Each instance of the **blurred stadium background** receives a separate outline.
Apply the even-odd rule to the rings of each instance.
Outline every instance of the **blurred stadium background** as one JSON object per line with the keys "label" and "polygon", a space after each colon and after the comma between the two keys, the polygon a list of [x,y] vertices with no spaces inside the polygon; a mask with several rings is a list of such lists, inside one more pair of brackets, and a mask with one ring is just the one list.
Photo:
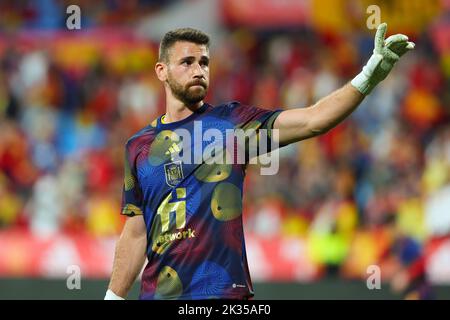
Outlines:
{"label": "blurred stadium background", "polygon": [[[153,72],[160,37],[171,28],[185,26],[200,28],[212,36],[211,86],[208,101],[212,103],[234,100],[271,109],[307,106],[350,80],[372,54],[374,30],[368,30],[366,8],[373,3],[381,8],[381,20],[388,22],[388,34],[400,32],[408,35],[417,45],[349,119],[327,134],[282,149],[280,171],[276,176],[259,176],[258,168],[250,168],[246,182],[244,213],[247,249],[257,299],[382,299],[425,298],[450,299],[450,0],[207,0],[57,1],[1,1],[0,6],[0,299],[102,299],[111,273],[114,245],[125,219],[119,215],[123,174],[122,170],[123,146],[128,137],[164,111],[163,89]],[[81,9],[81,30],[66,30],[67,6],[77,4]],[[381,291],[366,288],[367,269],[371,264],[381,267]],[[69,290],[66,286],[69,265],[78,265],[81,271],[81,290]],[[128,298],[137,299],[137,284]]]}

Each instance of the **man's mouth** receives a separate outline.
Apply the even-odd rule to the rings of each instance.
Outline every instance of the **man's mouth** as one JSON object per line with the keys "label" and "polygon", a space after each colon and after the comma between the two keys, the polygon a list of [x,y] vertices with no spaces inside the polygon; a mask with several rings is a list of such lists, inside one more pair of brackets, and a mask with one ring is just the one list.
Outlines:
{"label": "man's mouth", "polygon": [[205,89],[206,89],[206,84],[204,82],[200,82],[200,81],[198,82],[194,82],[190,84],[189,83],[189,87],[201,86],[202,87]]}

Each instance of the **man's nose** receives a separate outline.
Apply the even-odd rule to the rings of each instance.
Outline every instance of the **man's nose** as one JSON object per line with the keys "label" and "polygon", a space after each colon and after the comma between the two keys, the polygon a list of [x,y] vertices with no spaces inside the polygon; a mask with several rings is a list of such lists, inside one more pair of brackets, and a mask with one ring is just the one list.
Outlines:
{"label": "man's nose", "polygon": [[199,63],[195,63],[193,67],[193,74],[194,78],[204,78],[204,72],[200,64]]}

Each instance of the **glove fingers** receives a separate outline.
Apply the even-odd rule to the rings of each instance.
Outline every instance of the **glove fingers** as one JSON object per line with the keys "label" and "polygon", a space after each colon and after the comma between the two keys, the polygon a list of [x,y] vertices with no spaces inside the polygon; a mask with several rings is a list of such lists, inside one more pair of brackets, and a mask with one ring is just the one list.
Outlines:
{"label": "glove fingers", "polygon": [[381,53],[384,43],[384,38],[386,33],[387,25],[386,23],[383,23],[378,26],[375,37],[374,50],[377,53]]}
{"label": "glove fingers", "polygon": [[392,43],[401,42],[405,42],[409,40],[409,39],[406,35],[400,34],[396,34],[389,37],[385,40],[384,45],[387,47],[391,45]]}
{"label": "glove fingers", "polygon": [[408,42],[406,48],[406,49],[411,50],[415,48],[415,43],[413,42]]}
{"label": "glove fingers", "polygon": [[413,42],[408,42],[401,48],[400,52],[396,52],[400,57],[406,53],[407,52],[413,49],[414,49],[415,45]]}
{"label": "glove fingers", "polygon": [[400,56],[404,54],[407,50],[406,47],[408,44],[408,42],[406,41],[401,41],[403,42],[398,42],[392,43],[387,47],[385,48],[395,53]]}
{"label": "glove fingers", "polygon": [[406,53],[408,51],[414,49],[415,45],[413,42],[401,42],[399,43],[393,43],[388,49],[393,52],[397,54],[400,57]]}

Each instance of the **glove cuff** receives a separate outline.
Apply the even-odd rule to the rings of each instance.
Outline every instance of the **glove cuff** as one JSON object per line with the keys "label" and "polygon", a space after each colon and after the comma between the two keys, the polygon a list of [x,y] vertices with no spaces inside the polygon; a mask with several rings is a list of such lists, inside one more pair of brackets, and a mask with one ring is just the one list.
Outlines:
{"label": "glove cuff", "polygon": [[363,71],[361,71],[356,77],[352,79],[351,84],[354,87],[363,95],[367,95],[373,90],[373,86],[370,85],[368,77],[365,75]]}
{"label": "glove cuff", "polygon": [[112,290],[108,289],[104,298],[104,300],[125,300],[125,299],[115,294]]}
{"label": "glove cuff", "polygon": [[376,69],[382,60],[382,56],[379,54],[373,54],[370,58],[367,63],[363,68],[361,72],[351,81],[351,85],[352,85],[359,91],[364,95],[368,95],[382,79],[377,79],[378,77],[374,74]]}

